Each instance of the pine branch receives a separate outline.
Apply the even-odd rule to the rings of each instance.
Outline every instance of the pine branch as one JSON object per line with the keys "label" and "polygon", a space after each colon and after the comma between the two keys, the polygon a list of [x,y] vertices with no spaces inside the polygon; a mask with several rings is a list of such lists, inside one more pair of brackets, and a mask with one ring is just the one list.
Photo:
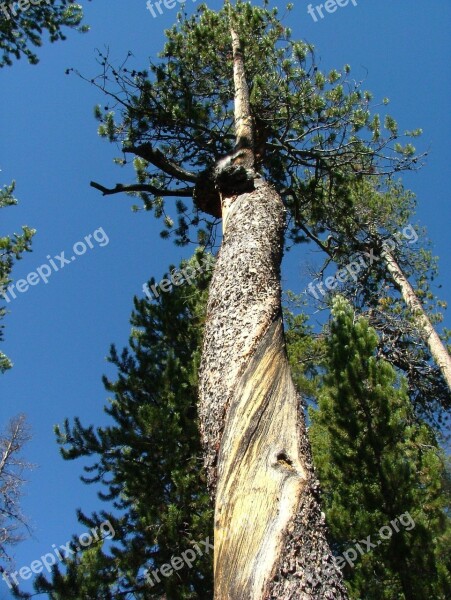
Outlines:
{"label": "pine branch", "polygon": [[329,249],[331,248],[325,244],[316,236],[305,226],[301,223],[297,221],[296,224],[305,234],[305,235],[313,241],[326,253],[333,259],[334,258],[334,254],[333,250]]}
{"label": "pine branch", "polygon": [[118,182],[114,188],[107,188],[100,184],[93,181],[91,181],[90,186],[102,192],[103,195],[110,195],[125,192],[148,192],[156,196],[192,197],[193,187],[189,187],[180,189],[161,189],[149,184],[136,184],[124,185],[119,183]]}
{"label": "pine branch", "polygon": [[132,153],[140,157],[149,162],[169,175],[183,181],[187,181],[195,183],[197,179],[197,174],[186,170],[170,160],[158,149],[154,149],[151,144],[147,142],[138,146],[123,148],[124,153]]}

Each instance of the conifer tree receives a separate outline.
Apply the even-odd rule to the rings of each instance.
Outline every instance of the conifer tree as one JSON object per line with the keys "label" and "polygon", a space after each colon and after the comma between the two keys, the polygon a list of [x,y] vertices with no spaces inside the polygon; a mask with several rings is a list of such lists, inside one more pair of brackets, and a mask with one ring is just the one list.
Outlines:
{"label": "conifer tree", "polygon": [[[336,268],[329,293],[339,292],[349,297],[369,319],[380,335],[380,350],[388,361],[407,376],[410,396],[416,410],[432,422],[440,422],[451,405],[450,371],[451,359],[446,346],[448,338],[446,329],[440,339],[435,329],[443,319],[441,311],[447,305],[433,294],[434,281],[438,275],[437,259],[432,256],[426,230],[417,225],[415,216],[416,196],[404,188],[401,182],[377,178],[357,178],[336,190],[337,195],[346,197],[348,204],[347,214],[331,211],[327,216],[327,258],[319,271],[319,280],[331,262],[336,264]],[[309,286],[316,300],[322,300],[317,290],[326,291],[315,282],[315,287]],[[321,297],[327,301],[327,293]]]}
{"label": "conifer tree", "polygon": [[[79,510],[78,519],[85,530],[109,520],[115,531],[114,539],[76,552],[76,535],[73,544],[74,554],[67,560],[63,569],[55,568],[50,582],[42,575],[36,580],[36,590],[55,600],[77,599],[81,600],[134,598],[144,600],[167,598],[187,600],[212,598],[212,549],[202,541],[212,543],[212,507],[203,473],[197,414],[197,380],[208,283],[211,276],[211,260],[208,255],[199,254],[180,265],[178,272],[187,276],[168,292],[160,291],[159,298],[135,298],[129,347],[120,352],[112,345],[109,360],[117,369],[117,378],[113,381],[104,377],[105,389],[113,395],[105,409],[112,424],[103,427],[83,426],[77,418],[71,424],[68,419],[56,432],[64,459],[88,458],[89,462],[82,480],[88,484],[100,485],[99,497],[107,504],[105,510],[90,515]],[[180,558],[194,549],[195,559],[180,568]],[[174,556],[179,560],[169,577],[163,566],[170,565]],[[30,597],[16,589],[17,598]],[[148,289],[156,282],[151,279]]]}
{"label": "conifer tree", "polygon": [[[349,66],[324,74],[317,70],[310,45],[291,40],[290,31],[279,22],[276,12],[238,0],[233,6],[228,0],[217,14],[203,5],[191,19],[180,14],[177,24],[166,32],[167,42],[158,62],[141,71],[112,67],[107,56],[101,56],[102,74],[89,80],[105,92],[120,111],[97,110],[101,134],[122,145],[124,159],[133,154],[138,182],[110,187],[91,182],[104,195],[127,193],[141,197],[145,207],[164,219],[165,235],[174,233],[179,244],[188,243],[192,225],[199,226],[201,213],[222,219],[223,239],[210,288],[199,381],[199,418],[208,485],[215,502],[215,598],[347,598],[338,572],[330,569],[333,557],[327,544],[304,421],[287,362],[281,317],[280,270],[287,212],[289,237],[296,243],[311,235],[302,222],[308,206],[321,224],[330,208],[346,211],[345,199],[330,192],[356,177],[415,168],[419,161],[411,144],[402,145],[395,121],[387,116],[382,135],[379,117],[370,115],[371,95],[349,81]],[[216,221],[198,230],[198,241],[205,245]],[[179,223],[175,226],[166,198],[175,197]],[[191,217],[182,198],[192,198],[195,210]]]}
{"label": "conifer tree", "polygon": [[[11,419],[0,435],[0,558],[5,565],[11,561],[10,548],[16,544],[24,538],[24,531],[29,531],[26,519],[22,512],[20,502],[23,491],[24,478],[23,473],[32,466],[21,457],[22,448],[30,438],[30,432],[26,422],[25,416],[21,414]],[[20,234],[7,235],[0,237],[0,300],[2,304],[0,308],[0,322],[4,319],[8,309],[3,295],[11,281],[11,273],[15,260],[20,260],[23,253],[31,251],[31,240],[36,231],[24,225]],[[16,205],[18,200],[14,197],[14,183],[0,188],[0,209]],[[0,373],[4,373],[12,367],[12,361],[0,350]],[[4,324],[0,323],[0,341],[3,341]],[[0,571],[5,568],[1,564]]]}
{"label": "conifer tree", "polygon": [[88,30],[87,26],[79,26],[83,15],[81,5],[71,0],[43,0],[39,2],[31,2],[22,6],[15,2],[0,2],[0,63],[0,68],[12,65],[14,59],[19,59],[24,55],[31,64],[37,64],[39,58],[32,47],[41,47],[43,40],[43,32],[47,30],[50,43],[65,39],[64,29],[69,28],[84,32]]}
{"label": "conifer tree", "polygon": [[[0,300],[4,301],[4,295],[8,286],[11,282],[10,275],[15,260],[20,260],[23,253],[31,250],[31,239],[36,231],[24,225],[20,234],[6,235],[0,238]],[[14,196],[15,183],[12,184],[3,186],[0,190],[0,209],[17,204],[17,200]],[[0,350],[0,373],[4,372],[11,367],[11,362]],[[0,320],[4,319],[7,309],[4,303],[0,308]],[[0,342],[3,338],[3,332],[4,326],[0,323]]]}
{"label": "conifer tree", "polygon": [[[378,341],[376,333],[364,318],[356,316],[351,306],[342,296],[334,299],[327,350],[326,369],[319,396],[318,409],[310,409],[312,423],[310,431],[314,460],[322,486],[324,506],[332,545],[336,554],[354,559],[341,561],[351,598],[374,600],[419,600],[430,598],[444,600],[451,595],[451,563],[447,549],[451,533],[449,514],[449,493],[444,493],[445,461],[430,427],[415,417],[407,393],[405,380],[397,376],[392,366],[376,355]],[[368,539],[371,535],[372,548],[357,542]]]}

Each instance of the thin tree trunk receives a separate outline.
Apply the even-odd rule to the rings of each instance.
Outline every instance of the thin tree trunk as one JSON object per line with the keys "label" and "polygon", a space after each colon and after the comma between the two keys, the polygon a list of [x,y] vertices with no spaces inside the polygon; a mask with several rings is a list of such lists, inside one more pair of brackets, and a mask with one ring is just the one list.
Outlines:
{"label": "thin tree trunk", "polygon": [[[223,217],[227,207],[227,221],[223,220],[224,236],[210,287],[199,384],[200,399],[199,412],[209,486],[215,498],[215,542],[214,546],[215,600],[312,599],[346,600],[347,595],[326,540],[324,518],[319,506],[318,487],[313,471],[302,406],[292,381],[286,353],[281,311],[280,268],[283,246],[285,212],[280,196],[261,177],[255,177],[253,191],[222,196]],[[235,114],[238,148],[242,147],[241,137],[253,141],[242,54],[238,38],[232,31],[236,93]]]}
{"label": "thin tree trunk", "polygon": [[236,32],[232,27],[231,31],[233,59],[234,63],[234,69],[233,73],[234,77],[235,101],[235,133],[237,141],[236,148],[243,147],[254,149],[254,135],[252,119],[250,109],[250,103],[249,92],[244,67],[244,58],[240,39]]}
{"label": "thin tree trunk", "polygon": [[425,311],[414,290],[405,276],[402,270],[393,256],[388,250],[383,250],[381,253],[385,261],[387,268],[391,275],[395,284],[413,315],[420,334],[427,345],[449,388],[451,391],[451,358]]}

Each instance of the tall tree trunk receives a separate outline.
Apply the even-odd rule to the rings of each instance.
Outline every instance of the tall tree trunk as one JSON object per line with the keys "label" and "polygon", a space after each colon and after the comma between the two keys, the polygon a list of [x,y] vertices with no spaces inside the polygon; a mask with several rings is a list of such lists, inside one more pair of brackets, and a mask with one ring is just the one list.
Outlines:
{"label": "tall tree trunk", "polygon": [[254,150],[254,135],[252,119],[250,108],[249,90],[246,79],[242,46],[238,35],[232,27],[231,31],[233,59],[234,63],[234,70],[233,74],[234,78],[235,100],[235,133],[237,141],[236,145],[236,149],[243,147],[248,147]]}
{"label": "tall tree trunk", "polygon": [[[215,600],[306,599],[346,599],[347,595],[326,540],[324,518],[319,506],[318,485],[313,471],[302,406],[291,378],[286,352],[281,311],[280,264],[282,258],[285,212],[280,196],[260,177],[256,176],[249,191],[222,194],[223,240],[210,287],[199,384],[199,413],[210,490],[215,497],[215,542],[214,546]],[[234,57],[236,148],[246,147],[252,151],[252,129],[242,53],[238,37],[232,30],[232,41]]]}
{"label": "tall tree trunk", "polygon": [[425,341],[449,388],[451,391],[451,358],[425,311],[414,290],[405,276],[402,270],[393,256],[388,250],[383,250],[382,255],[395,284],[414,317],[415,323],[423,340]]}

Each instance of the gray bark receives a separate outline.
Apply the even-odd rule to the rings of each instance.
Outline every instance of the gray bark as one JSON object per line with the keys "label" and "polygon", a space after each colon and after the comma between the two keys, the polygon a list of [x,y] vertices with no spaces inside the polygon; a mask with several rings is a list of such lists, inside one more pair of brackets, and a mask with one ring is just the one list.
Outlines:
{"label": "gray bark", "polygon": [[215,497],[215,600],[271,599],[347,599],[340,574],[333,564],[318,499],[318,485],[313,472],[302,407],[291,378],[285,347],[281,314],[280,267],[283,246],[284,210],[280,196],[267,184],[257,177],[254,191],[223,199],[228,208],[227,225],[211,283],[200,373],[200,398],[199,413],[210,489]]}
{"label": "gray bark", "polygon": [[[312,599],[346,600],[347,594],[326,539],[324,519],[320,510],[318,494],[319,487],[314,474],[302,407],[291,377],[284,339],[281,305],[280,270],[284,239],[285,211],[280,195],[255,173],[254,138],[242,44],[233,26],[231,32],[234,67],[236,144],[234,153],[219,162],[212,171],[219,194],[217,201],[212,194],[212,205],[220,207],[223,224],[223,240],[210,286],[199,380],[199,417],[209,487],[215,499],[214,560],[215,600]],[[209,207],[205,198],[202,206]]]}

